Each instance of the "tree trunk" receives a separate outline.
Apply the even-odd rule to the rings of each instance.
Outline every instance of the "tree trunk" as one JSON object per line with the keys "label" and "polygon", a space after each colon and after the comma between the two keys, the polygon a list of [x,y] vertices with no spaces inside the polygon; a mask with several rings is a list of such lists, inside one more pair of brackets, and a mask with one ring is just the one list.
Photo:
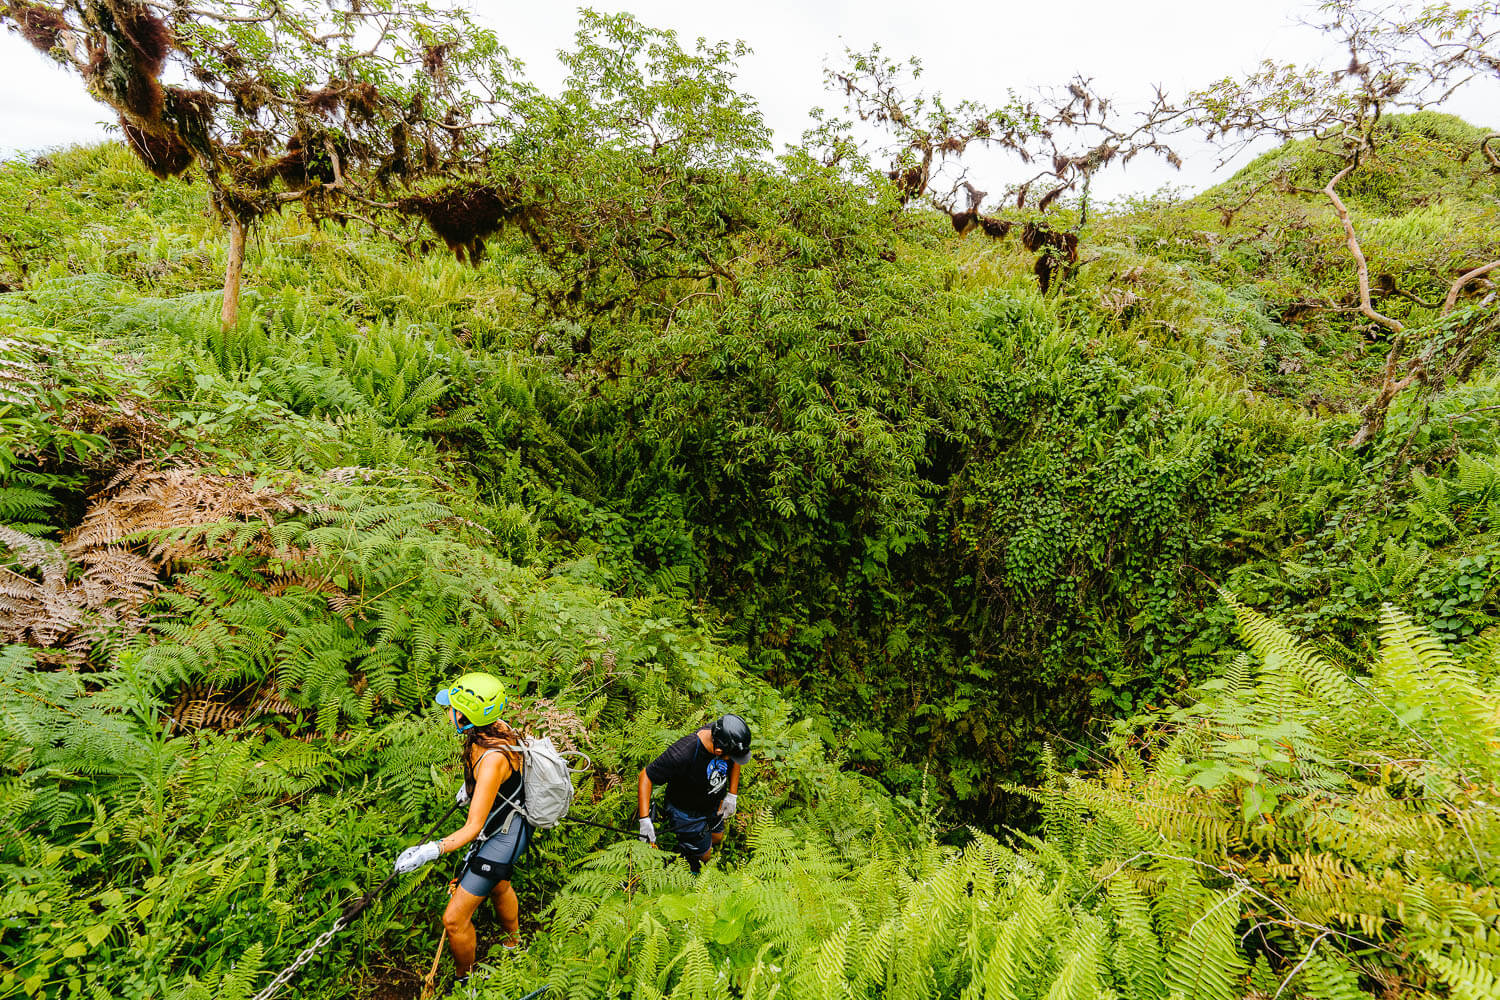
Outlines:
{"label": "tree trunk", "polygon": [[1381,385],[1376,395],[1361,412],[1362,422],[1355,434],[1345,445],[1352,449],[1358,449],[1371,441],[1383,427],[1388,410],[1393,400],[1417,378],[1416,370],[1398,379],[1400,363],[1407,339],[1405,334],[1398,334],[1393,340],[1389,349],[1382,375]]}
{"label": "tree trunk", "polygon": [[230,242],[225,273],[221,317],[221,325],[226,330],[236,325],[238,318],[241,285],[246,239],[246,226],[234,215],[229,212],[229,226]]}
{"label": "tree trunk", "polygon": [[1333,176],[1322,190],[1332,207],[1343,229],[1347,248],[1356,266],[1360,312],[1392,333],[1393,337],[1377,394],[1363,409],[1361,425],[1345,446],[1355,450],[1368,443],[1382,428],[1390,405],[1397,395],[1411,384],[1415,377],[1412,373],[1397,379],[1401,356],[1406,343],[1403,324],[1375,310],[1371,297],[1368,265],[1347,207],[1335,189],[1360,163],[1356,157]]}

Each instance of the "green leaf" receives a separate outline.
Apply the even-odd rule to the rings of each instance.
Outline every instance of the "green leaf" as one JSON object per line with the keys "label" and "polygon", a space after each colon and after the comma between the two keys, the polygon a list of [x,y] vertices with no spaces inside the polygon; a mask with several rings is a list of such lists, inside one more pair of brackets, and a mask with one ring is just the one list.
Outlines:
{"label": "green leaf", "polygon": [[1242,815],[1246,822],[1257,820],[1273,812],[1277,802],[1275,794],[1262,783],[1256,783],[1248,786],[1245,790],[1242,801]]}
{"label": "green leaf", "polygon": [[664,916],[671,920],[678,921],[690,919],[696,911],[696,906],[693,897],[680,895],[664,895],[658,900],[658,905]]}
{"label": "green leaf", "polygon": [[1230,770],[1228,765],[1221,763],[1213,763],[1199,771],[1192,779],[1189,784],[1196,787],[1211,789],[1218,787],[1229,774]]}

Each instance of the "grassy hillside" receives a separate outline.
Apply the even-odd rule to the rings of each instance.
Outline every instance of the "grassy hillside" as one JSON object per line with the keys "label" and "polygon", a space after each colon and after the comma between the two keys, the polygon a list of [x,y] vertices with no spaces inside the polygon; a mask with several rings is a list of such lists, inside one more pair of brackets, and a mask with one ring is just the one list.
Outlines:
{"label": "grassy hillside", "polygon": [[[272,215],[256,228],[241,322],[221,329],[216,294],[226,251],[197,184],[155,180],[116,146],[64,151],[0,168],[0,540],[5,546],[0,727],[0,996],[248,997],[445,809],[457,784],[453,743],[425,706],[440,679],[470,668],[506,676],[528,722],[594,757],[579,813],[613,826],[630,816],[634,772],[675,734],[731,707],[751,719],[758,749],[726,853],[700,882],[628,839],[580,826],[543,837],[517,877],[530,951],[497,961],[485,995],[510,998],[548,981],[569,996],[1231,996],[1482,995],[1496,983],[1495,654],[1500,607],[1500,421],[1492,297],[1442,318],[1428,305],[1460,266],[1497,254],[1497,182],[1467,151],[1475,135],[1449,118],[1404,121],[1354,204],[1374,262],[1394,279],[1388,304],[1415,328],[1486,330],[1453,378],[1404,393],[1371,448],[1343,449],[1384,349],[1348,309],[1350,276],[1332,220],[1315,204],[1275,192],[1225,219],[1219,207],[1301,153],[1271,153],[1221,190],[1096,217],[1077,276],[1043,297],[1014,241],[967,236],[803,156],[666,173],[671,196],[637,214],[645,153],[580,145],[493,167],[548,192],[551,229],[502,230],[479,268],[338,224]],[[411,877],[302,974],[300,996],[407,996],[433,945],[443,877]],[[1291,632],[1221,600],[1222,592],[1269,613]]]}

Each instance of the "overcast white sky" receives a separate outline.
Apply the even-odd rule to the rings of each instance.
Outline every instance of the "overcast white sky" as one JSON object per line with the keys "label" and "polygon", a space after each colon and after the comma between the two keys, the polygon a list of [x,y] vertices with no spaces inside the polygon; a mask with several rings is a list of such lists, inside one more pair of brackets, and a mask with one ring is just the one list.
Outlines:
{"label": "overcast white sky", "polygon": [[[1064,83],[1077,71],[1093,77],[1100,91],[1128,102],[1145,101],[1154,83],[1176,92],[1254,67],[1260,60],[1309,61],[1325,54],[1320,37],[1295,22],[1314,8],[1311,4],[1269,0],[1256,4],[1218,0],[980,0],[964,4],[942,0],[735,0],[599,0],[596,10],[629,10],[649,25],[676,29],[686,44],[698,37],[746,40],[755,51],[740,64],[743,89],[757,98],[779,144],[795,141],[808,123],[807,112],[812,106],[840,107],[843,99],[822,90],[822,66],[840,56],[845,45],[860,49],[878,41],[891,56],[917,55],[926,65],[925,84],[951,98],[1002,99],[1006,90]],[[0,156],[100,138],[108,112],[86,96],[79,80],[51,64],[14,34],[0,31]],[[473,8],[496,29],[536,83],[552,90],[563,77],[554,53],[570,43],[576,24],[575,8],[565,3],[473,1]],[[1100,178],[1096,189],[1105,196],[1151,191],[1168,183],[1200,188],[1229,176],[1213,170],[1216,158],[1211,150],[1189,148],[1182,172],[1143,159]],[[1500,87],[1492,85],[1463,92],[1446,108],[1478,124],[1500,125]],[[978,185],[998,192],[1007,177],[975,170]]]}

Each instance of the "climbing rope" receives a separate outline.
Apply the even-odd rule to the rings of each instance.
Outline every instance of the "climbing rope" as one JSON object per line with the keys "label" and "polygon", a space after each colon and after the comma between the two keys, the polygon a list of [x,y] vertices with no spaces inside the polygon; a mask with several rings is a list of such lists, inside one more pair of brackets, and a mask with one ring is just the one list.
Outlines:
{"label": "climbing rope", "polygon": [[[329,928],[320,934],[286,967],[264,988],[254,996],[251,1000],[270,1000],[279,989],[291,981],[299,971],[330,944],[335,936],[351,924],[382,895],[396,877],[394,872],[376,887],[345,907]],[[565,821],[583,824],[633,837],[639,836],[637,832],[609,826],[574,817],[567,817]],[[460,804],[455,801],[422,839],[429,841],[447,821]],[[533,1000],[546,992],[549,987],[545,986],[520,999]]]}
{"label": "climbing rope", "polygon": [[580,824],[611,832],[622,834],[633,839],[638,839],[640,835],[638,830],[633,830],[607,825],[578,817],[568,816],[563,818],[563,822]]}
{"label": "climbing rope", "polygon": [[[251,1000],[270,1000],[279,989],[291,981],[299,971],[331,943],[336,935],[351,924],[377,899],[382,895],[396,877],[394,872],[376,887],[345,907],[329,928],[320,934],[286,967],[264,988],[254,996]],[[635,838],[639,832],[611,826],[576,817],[566,816],[563,821],[586,825]],[[455,801],[428,831],[423,840],[430,840],[445,823],[461,803]],[[520,999],[533,1000],[548,991],[547,985]]]}

